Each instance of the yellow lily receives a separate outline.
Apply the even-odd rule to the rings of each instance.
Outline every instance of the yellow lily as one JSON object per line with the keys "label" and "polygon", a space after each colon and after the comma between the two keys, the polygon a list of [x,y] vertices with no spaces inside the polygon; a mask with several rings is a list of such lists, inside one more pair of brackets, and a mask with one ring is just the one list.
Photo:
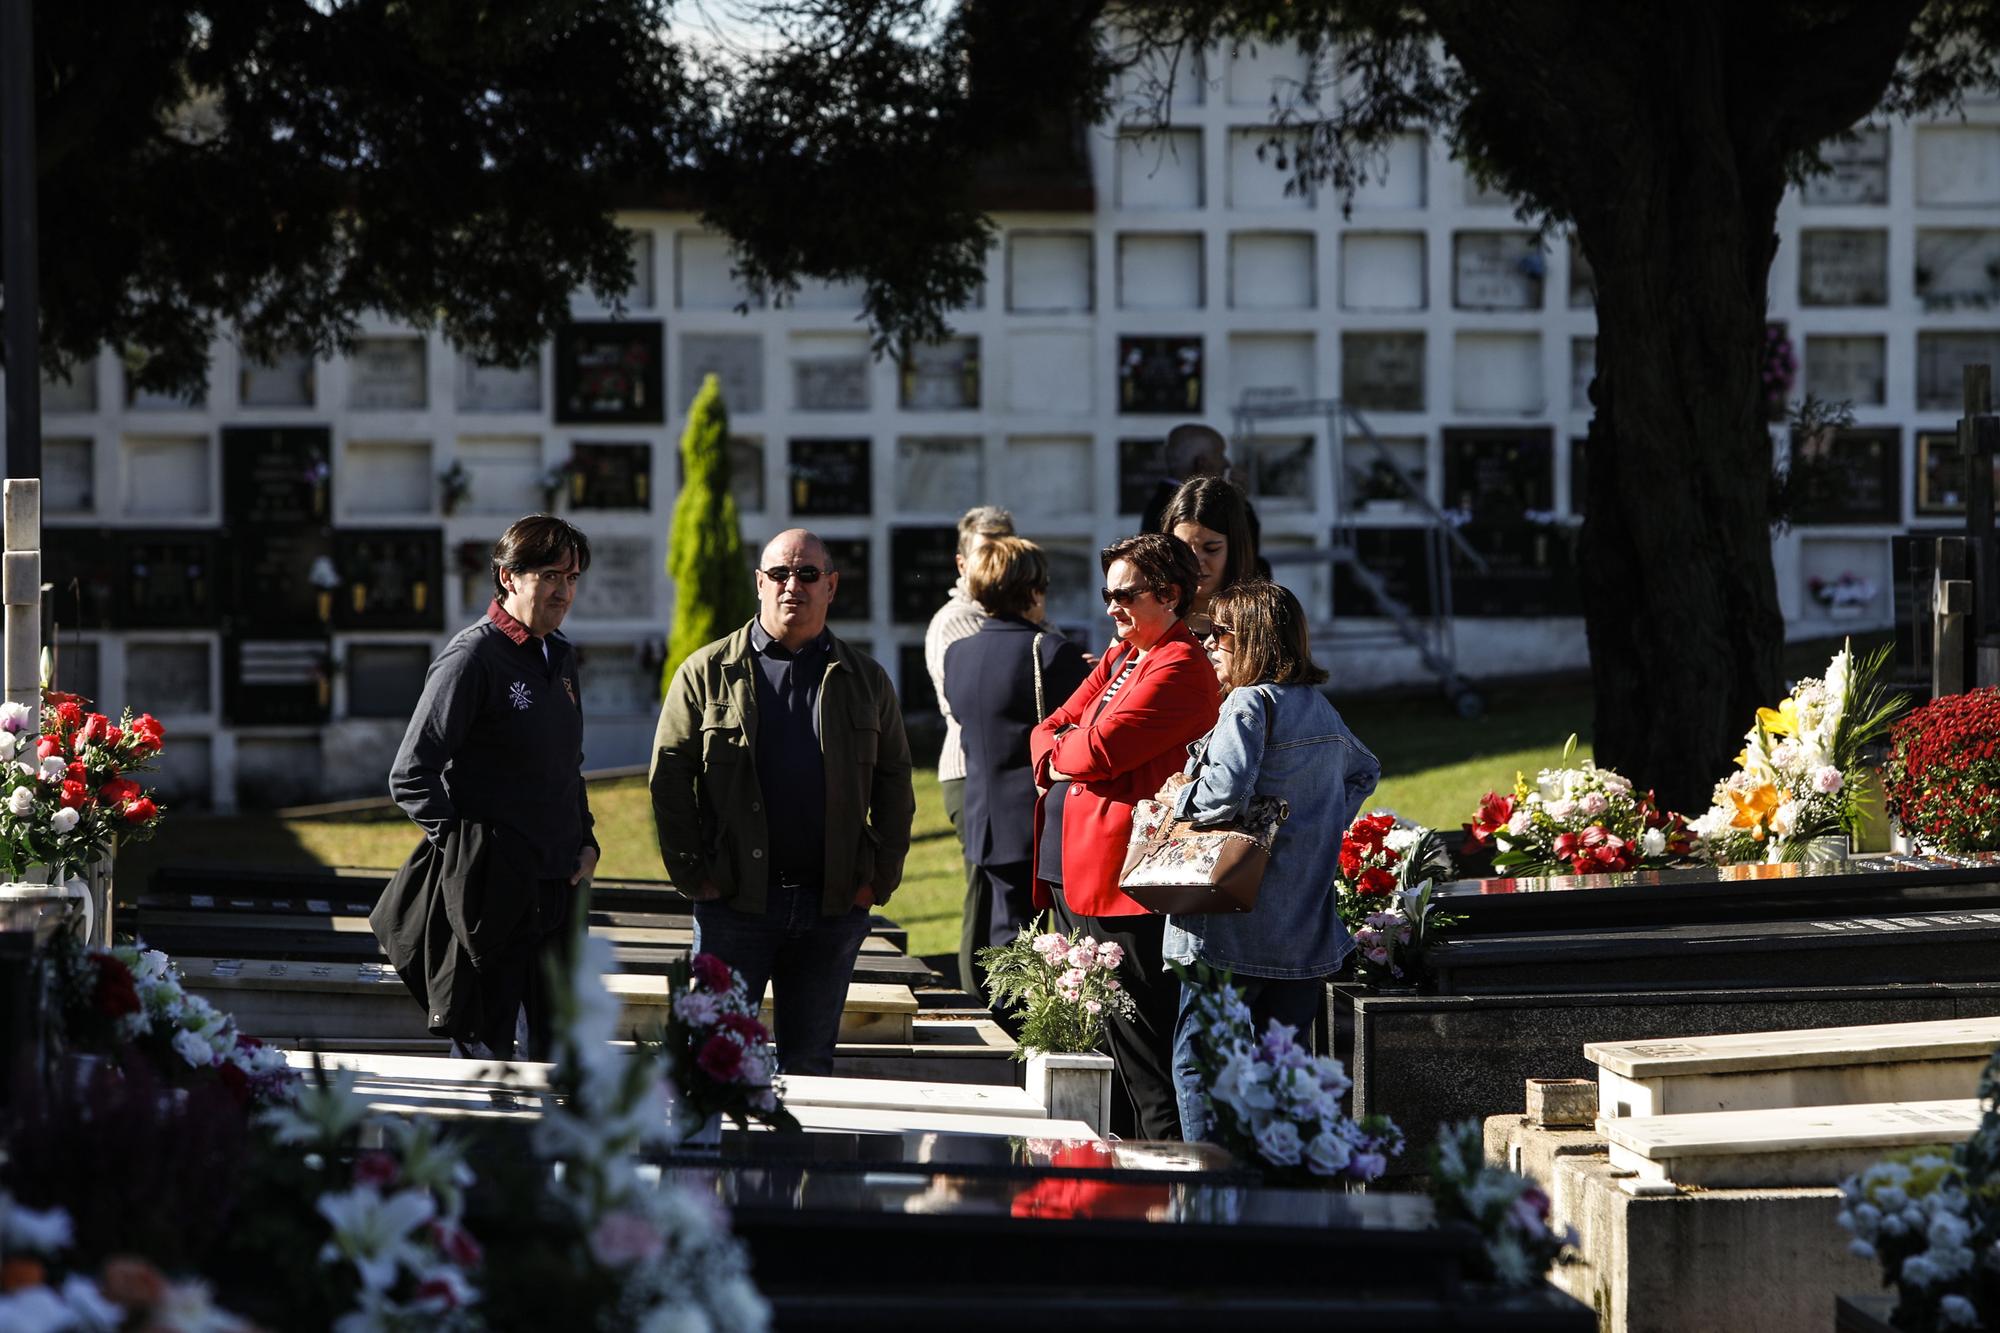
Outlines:
{"label": "yellow lily", "polygon": [[1796,736],[1798,727],[1797,706],[1795,699],[1788,697],[1781,702],[1779,709],[1759,708],[1757,716],[1759,724],[1768,734],[1780,736]]}

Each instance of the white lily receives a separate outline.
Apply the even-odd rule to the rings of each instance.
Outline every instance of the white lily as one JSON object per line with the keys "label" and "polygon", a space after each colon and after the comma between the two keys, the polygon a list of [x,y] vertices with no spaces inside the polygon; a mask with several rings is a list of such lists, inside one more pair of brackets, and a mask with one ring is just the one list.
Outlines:
{"label": "white lily", "polygon": [[435,1216],[435,1205],[427,1190],[407,1189],[385,1197],[372,1185],[362,1185],[342,1194],[322,1194],[316,1208],[332,1227],[334,1235],[319,1252],[323,1263],[345,1258],[354,1264],[365,1289],[382,1292],[394,1285],[400,1267],[418,1271],[430,1261],[426,1252],[411,1235]]}

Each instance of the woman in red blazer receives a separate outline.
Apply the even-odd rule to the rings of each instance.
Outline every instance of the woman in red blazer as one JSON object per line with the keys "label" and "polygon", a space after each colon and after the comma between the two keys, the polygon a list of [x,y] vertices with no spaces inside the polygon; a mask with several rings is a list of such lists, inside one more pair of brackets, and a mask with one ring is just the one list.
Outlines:
{"label": "woman in red blazer", "polygon": [[1178,1006],[1178,982],[1163,969],[1164,920],[1122,893],[1117,885],[1130,835],[1133,807],[1183,768],[1188,744],[1205,734],[1217,719],[1219,698],[1213,669],[1182,621],[1200,580],[1195,559],[1186,544],[1161,534],[1145,534],[1115,541],[1100,555],[1107,583],[1101,592],[1118,639],[1087,680],[1031,733],[1031,759],[1038,782],[1050,786],[1036,808],[1036,907],[1054,906],[1065,930],[1083,929],[1100,941],[1116,942],[1125,950],[1118,977],[1138,1007],[1134,1018],[1113,1017],[1106,1035],[1134,1117],[1128,1132],[1114,1107],[1114,1128],[1149,1139],[1178,1139],[1179,1120],[1171,1072],[1171,1047]]}

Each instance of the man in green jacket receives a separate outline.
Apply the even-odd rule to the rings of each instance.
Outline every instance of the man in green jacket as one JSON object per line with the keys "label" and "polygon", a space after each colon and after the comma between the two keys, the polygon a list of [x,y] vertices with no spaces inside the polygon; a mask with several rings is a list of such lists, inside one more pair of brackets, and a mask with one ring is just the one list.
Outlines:
{"label": "man in green jacket", "polygon": [[780,1068],[796,1074],[829,1074],[846,990],[874,906],[886,903],[901,881],[914,809],[910,752],[895,692],[883,667],[829,633],[825,621],[839,582],[821,539],[798,528],[771,539],[756,571],[759,615],[742,629],[697,651],[681,664],[670,683],[657,730],[649,783],[666,876],[695,903],[695,950],[716,955],[740,972],[754,998],[773,985]]}

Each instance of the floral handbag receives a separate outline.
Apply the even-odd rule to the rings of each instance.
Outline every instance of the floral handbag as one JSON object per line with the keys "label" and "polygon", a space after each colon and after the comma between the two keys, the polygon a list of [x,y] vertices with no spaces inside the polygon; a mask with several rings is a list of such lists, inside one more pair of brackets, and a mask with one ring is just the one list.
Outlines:
{"label": "floral handbag", "polygon": [[1249,802],[1244,816],[1232,822],[1205,827],[1172,817],[1173,801],[1189,776],[1178,773],[1171,776],[1154,798],[1138,802],[1134,807],[1133,826],[1118,886],[1123,892],[1153,912],[1178,915],[1247,912],[1254,908],[1279,826],[1290,816],[1288,802],[1276,796],[1254,796]]}

